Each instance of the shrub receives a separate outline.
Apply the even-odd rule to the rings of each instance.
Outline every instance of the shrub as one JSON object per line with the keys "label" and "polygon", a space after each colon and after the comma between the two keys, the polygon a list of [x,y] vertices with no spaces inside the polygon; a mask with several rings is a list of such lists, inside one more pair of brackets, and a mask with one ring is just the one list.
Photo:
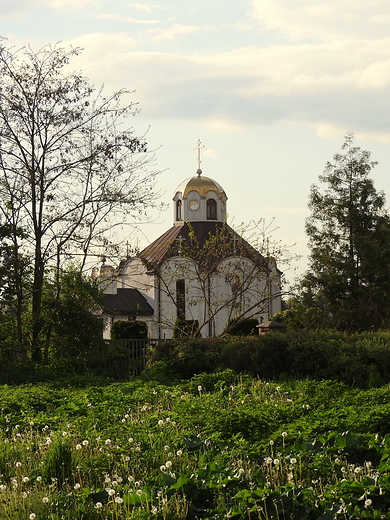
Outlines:
{"label": "shrub", "polygon": [[198,320],[193,320],[177,319],[175,324],[173,337],[174,339],[185,338],[200,337],[199,324]]}
{"label": "shrub", "polygon": [[259,324],[258,320],[253,318],[250,318],[238,321],[237,319],[230,320],[228,326],[227,330],[229,335],[236,336],[253,336],[258,335],[257,325]]}
{"label": "shrub", "polygon": [[143,321],[128,321],[120,320],[113,323],[111,327],[111,339],[147,339],[148,335],[148,330],[147,323]]}

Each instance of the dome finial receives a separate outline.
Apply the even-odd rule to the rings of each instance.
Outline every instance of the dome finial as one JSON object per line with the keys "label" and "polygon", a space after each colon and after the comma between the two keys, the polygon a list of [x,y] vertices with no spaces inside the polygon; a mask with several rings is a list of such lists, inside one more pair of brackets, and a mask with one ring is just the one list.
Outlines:
{"label": "dome finial", "polygon": [[200,139],[198,139],[197,146],[193,149],[197,149],[198,151],[198,166],[197,173],[199,177],[202,173],[201,166],[201,152],[200,154],[201,148],[204,148],[204,144],[202,147]]}

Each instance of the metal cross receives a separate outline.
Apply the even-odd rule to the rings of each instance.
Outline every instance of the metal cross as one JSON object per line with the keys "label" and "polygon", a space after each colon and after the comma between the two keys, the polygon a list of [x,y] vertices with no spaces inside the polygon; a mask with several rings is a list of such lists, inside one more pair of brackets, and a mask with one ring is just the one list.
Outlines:
{"label": "metal cross", "polygon": [[175,239],[175,240],[179,242],[179,252],[181,252],[182,246],[182,242],[185,241],[185,238],[180,235]]}
{"label": "metal cross", "polygon": [[231,239],[231,241],[233,241],[234,254],[236,254],[236,242],[240,240],[239,239],[235,234]]}
{"label": "metal cross", "polygon": [[193,149],[197,149],[198,151],[198,173],[200,172],[201,174],[201,154],[200,151],[202,150],[200,149],[206,147],[203,145],[202,147],[200,139],[198,139],[197,146]]}

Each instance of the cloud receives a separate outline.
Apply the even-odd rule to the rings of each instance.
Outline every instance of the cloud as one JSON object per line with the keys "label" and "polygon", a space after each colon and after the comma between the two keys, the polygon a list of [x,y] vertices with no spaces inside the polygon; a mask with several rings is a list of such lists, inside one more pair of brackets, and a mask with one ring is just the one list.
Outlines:
{"label": "cloud", "polygon": [[148,25],[154,25],[159,24],[162,22],[159,20],[153,19],[149,20],[139,19],[120,14],[114,14],[102,13],[104,14],[96,15],[96,18],[122,22],[133,24]]}
{"label": "cloud", "polygon": [[207,29],[203,27],[199,27],[191,25],[185,25],[175,24],[170,27],[166,29],[151,30],[151,33],[154,41],[165,40],[171,40],[175,39],[180,36],[197,32]]}
{"label": "cloud", "polygon": [[[319,136],[325,137],[344,135],[347,130],[375,135],[383,141],[390,133],[387,115],[390,110],[390,38],[367,40],[363,39],[270,46],[265,48],[258,46],[246,47],[224,52],[186,55],[175,52],[143,52],[142,37],[136,40],[125,33],[106,35],[96,33],[77,40],[77,44],[87,49],[82,68],[90,76],[115,88],[126,87],[137,90],[137,97],[155,118],[197,120],[214,129],[239,131],[253,125],[270,125],[280,122],[314,128]],[[176,34],[185,34],[189,26],[184,26]]]}
{"label": "cloud", "polygon": [[359,38],[372,38],[385,37],[389,33],[390,21],[390,6],[387,0],[343,0],[327,0],[327,2],[313,2],[313,0],[252,0],[253,9],[252,14],[264,27],[270,30],[275,30],[291,40],[298,40],[311,39],[317,41],[331,41],[354,37]]}
{"label": "cloud", "polygon": [[167,9],[161,5],[153,4],[132,3],[128,6],[136,9],[145,11],[149,13],[157,11],[164,11]]}

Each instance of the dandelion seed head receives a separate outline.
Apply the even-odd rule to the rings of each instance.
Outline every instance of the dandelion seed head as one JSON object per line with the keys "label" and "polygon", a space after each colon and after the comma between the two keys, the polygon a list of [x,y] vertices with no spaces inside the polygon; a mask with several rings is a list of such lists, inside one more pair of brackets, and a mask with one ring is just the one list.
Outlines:
{"label": "dandelion seed head", "polygon": [[295,458],[291,458],[290,461],[291,464],[296,464],[297,463],[297,459]]}
{"label": "dandelion seed head", "polygon": [[97,502],[95,505],[96,510],[97,509],[101,509],[102,508],[102,504],[101,502]]}
{"label": "dandelion seed head", "polygon": [[42,500],[43,503],[48,503],[49,502],[49,498],[47,497],[43,497]]}
{"label": "dandelion seed head", "polygon": [[15,468],[19,468],[23,465],[22,464],[21,462],[16,462],[15,466],[17,467]]}
{"label": "dandelion seed head", "polygon": [[139,488],[136,492],[137,495],[140,496],[142,495],[142,490],[140,489]]}
{"label": "dandelion seed head", "polygon": [[281,434],[284,439],[287,435],[287,432],[283,431],[285,432],[281,432],[283,433]]}
{"label": "dandelion seed head", "polygon": [[35,520],[36,518],[36,514],[32,513],[29,515],[29,520]]}
{"label": "dandelion seed head", "polygon": [[115,496],[115,502],[119,504],[122,504],[123,503],[123,499],[121,497],[117,496],[116,498]]}
{"label": "dandelion seed head", "polygon": [[182,454],[183,453],[182,450],[179,449],[176,453],[179,458]]}
{"label": "dandelion seed head", "polygon": [[106,439],[105,441],[105,445],[107,445],[107,446],[111,444],[111,440],[110,439]]}
{"label": "dandelion seed head", "polygon": [[77,449],[75,450],[81,450],[82,449],[82,445],[81,444],[77,444],[75,448]]}
{"label": "dandelion seed head", "polygon": [[372,500],[368,498],[365,500],[365,507],[367,507],[371,505],[372,505]]}
{"label": "dandelion seed head", "polygon": [[88,440],[83,440],[82,443],[83,446],[88,446],[89,442]]}
{"label": "dandelion seed head", "polygon": [[81,487],[79,483],[77,483],[74,485],[74,489],[77,490],[81,488],[79,487]]}
{"label": "dandelion seed head", "polygon": [[169,468],[172,466],[172,462],[168,460],[165,464],[166,467]]}

